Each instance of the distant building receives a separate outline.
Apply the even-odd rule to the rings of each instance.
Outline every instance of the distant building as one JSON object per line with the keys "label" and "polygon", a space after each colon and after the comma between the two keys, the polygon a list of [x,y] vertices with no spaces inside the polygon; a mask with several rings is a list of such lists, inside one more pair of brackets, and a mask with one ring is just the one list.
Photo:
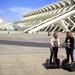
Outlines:
{"label": "distant building", "polygon": [[24,31],[25,32],[30,33],[34,33],[38,31],[42,31],[43,33],[43,31],[47,32],[51,31],[49,32],[56,31],[60,32],[71,31],[71,32],[75,31],[75,0],[60,0],[56,3],[54,3],[44,7],[38,9],[30,12],[26,14],[24,14],[22,19],[21,20],[16,22],[17,24],[21,24]]}
{"label": "distant building", "polygon": [[10,21],[10,23],[6,21],[1,18],[0,19],[0,30],[15,30],[15,28],[14,23],[11,23]]}

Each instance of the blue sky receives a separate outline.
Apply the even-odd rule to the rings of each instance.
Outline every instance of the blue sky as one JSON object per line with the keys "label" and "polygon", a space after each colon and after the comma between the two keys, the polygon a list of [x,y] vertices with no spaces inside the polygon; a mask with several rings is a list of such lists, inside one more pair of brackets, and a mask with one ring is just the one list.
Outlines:
{"label": "blue sky", "polygon": [[53,3],[57,1],[58,0],[0,0],[0,17],[1,17],[6,20],[8,21],[12,21],[19,20],[21,17],[22,19],[22,14],[30,11],[36,9],[47,5]]}

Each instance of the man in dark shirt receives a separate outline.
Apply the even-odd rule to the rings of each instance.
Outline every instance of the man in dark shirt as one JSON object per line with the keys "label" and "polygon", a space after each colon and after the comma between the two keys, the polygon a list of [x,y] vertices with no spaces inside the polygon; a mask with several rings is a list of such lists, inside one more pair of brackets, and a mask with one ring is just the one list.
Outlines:
{"label": "man in dark shirt", "polygon": [[71,56],[71,62],[75,61],[74,60],[73,54],[74,48],[74,38],[71,33],[72,32],[67,32],[66,35],[65,44],[66,42],[66,52],[68,63],[69,61],[69,56]]}

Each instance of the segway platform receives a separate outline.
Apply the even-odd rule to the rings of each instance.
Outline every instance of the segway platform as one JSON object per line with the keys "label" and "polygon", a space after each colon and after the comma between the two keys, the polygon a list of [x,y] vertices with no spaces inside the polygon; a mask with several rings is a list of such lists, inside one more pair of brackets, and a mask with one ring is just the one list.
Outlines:
{"label": "segway platform", "polygon": [[62,62],[62,68],[69,71],[75,71],[75,62],[72,62],[71,64],[66,60],[68,59],[64,59]]}
{"label": "segway platform", "polygon": [[47,59],[46,62],[46,68],[49,69],[53,69],[61,67],[60,66],[60,60],[59,59],[55,60],[52,62],[51,63],[49,59]]}

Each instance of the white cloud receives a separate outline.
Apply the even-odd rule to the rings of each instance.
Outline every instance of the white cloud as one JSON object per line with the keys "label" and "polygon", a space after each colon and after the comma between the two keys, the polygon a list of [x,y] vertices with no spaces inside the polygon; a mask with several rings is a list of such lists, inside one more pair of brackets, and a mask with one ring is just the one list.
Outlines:
{"label": "white cloud", "polygon": [[34,9],[30,8],[20,7],[11,7],[7,9],[9,10],[9,11],[21,14],[26,13]]}

